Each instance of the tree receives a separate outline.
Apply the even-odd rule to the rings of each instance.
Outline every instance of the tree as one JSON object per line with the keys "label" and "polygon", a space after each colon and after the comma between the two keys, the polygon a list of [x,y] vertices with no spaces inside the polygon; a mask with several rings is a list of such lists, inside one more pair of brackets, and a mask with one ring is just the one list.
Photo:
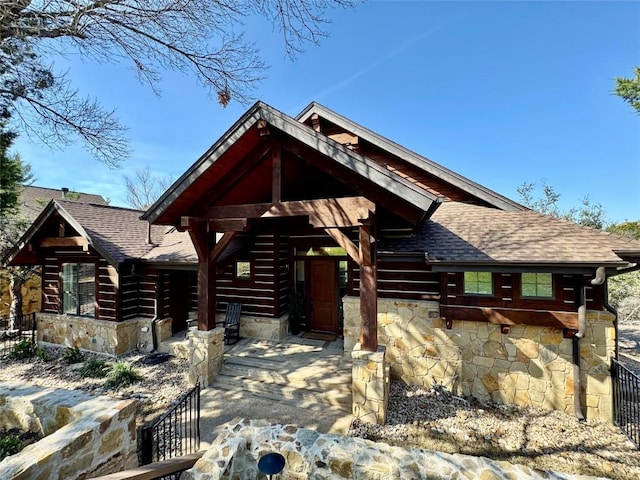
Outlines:
{"label": "tree", "polygon": [[136,209],[145,210],[149,208],[170,186],[174,182],[168,177],[160,177],[152,175],[148,165],[143,169],[135,170],[134,175],[130,176],[125,175],[124,178],[127,195],[126,199],[128,204]]}
{"label": "tree", "polygon": [[581,225],[599,229],[603,229],[607,224],[605,211],[603,207],[600,203],[593,204],[588,196],[581,198],[581,207],[574,207],[567,210],[562,210],[558,205],[561,194],[557,193],[553,187],[547,184],[545,180],[541,181],[542,192],[537,195],[536,188],[536,183],[524,183],[517,188],[520,203],[525,206],[537,212],[557,218],[562,218]]}
{"label": "tree", "polygon": [[[23,185],[32,179],[30,166],[22,161],[18,154],[9,155],[9,150],[15,138],[15,134],[0,125],[0,259],[4,256],[15,243],[28,226],[28,221],[20,215],[18,207],[19,198]],[[21,267],[9,267],[4,272],[9,284],[11,296],[10,317],[14,318],[22,313],[22,294],[21,289],[29,273],[29,269]],[[10,329],[14,329],[14,325],[10,325]]]}
{"label": "tree", "polygon": [[[582,199],[580,207],[562,211],[557,205],[561,195],[543,180],[542,185],[542,192],[536,196],[536,183],[524,183],[517,188],[520,198],[520,202],[527,207],[544,214],[559,218],[563,218],[587,227],[606,230],[611,233],[633,238],[640,239],[640,222],[624,222],[616,224],[607,225],[605,208],[600,204],[593,204],[587,196]],[[609,277],[608,281],[609,291],[609,301],[613,307],[617,309],[621,321],[640,320],[640,270]]]}
{"label": "tree", "polygon": [[640,115],[640,67],[634,67],[635,78],[618,77],[615,79],[616,83],[614,94],[620,97],[626,102]]}
{"label": "tree", "polygon": [[72,86],[64,73],[56,72],[48,60],[56,55],[79,54],[84,58],[100,62],[129,62],[139,80],[158,92],[162,71],[169,69],[193,75],[224,108],[232,98],[241,101],[249,100],[252,89],[262,77],[265,67],[256,46],[244,40],[236,31],[250,15],[261,15],[273,23],[282,34],[287,55],[294,57],[306,43],[317,43],[324,34],[325,12],[329,7],[353,5],[357,0],[157,0],[152,2],[145,0],[3,0],[0,6],[0,114],[13,113],[22,130],[50,145],[66,144],[79,137],[94,156],[110,165],[116,165],[129,153],[125,131],[112,110],[105,109],[95,100],[83,97]]}
{"label": "tree", "polygon": [[[640,270],[609,278],[609,299],[611,304],[618,310],[619,318],[623,321],[640,321]],[[640,221],[628,221],[609,226],[606,230],[611,233],[640,240]]]}

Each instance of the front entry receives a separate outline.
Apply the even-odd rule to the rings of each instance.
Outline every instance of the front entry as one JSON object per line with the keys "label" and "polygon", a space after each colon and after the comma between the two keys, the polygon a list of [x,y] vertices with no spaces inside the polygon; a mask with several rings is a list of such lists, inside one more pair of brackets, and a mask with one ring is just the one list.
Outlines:
{"label": "front entry", "polygon": [[319,259],[315,258],[310,261],[310,284],[309,288],[310,298],[310,328],[314,331],[333,333],[338,334],[339,325],[338,302],[339,298],[338,291],[338,263],[333,259]]}

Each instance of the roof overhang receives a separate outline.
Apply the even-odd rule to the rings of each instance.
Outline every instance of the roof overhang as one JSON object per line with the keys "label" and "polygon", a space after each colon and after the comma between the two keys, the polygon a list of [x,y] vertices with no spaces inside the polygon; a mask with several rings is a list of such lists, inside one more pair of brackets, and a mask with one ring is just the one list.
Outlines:
{"label": "roof overhang", "polygon": [[451,184],[500,209],[510,211],[525,210],[525,207],[450,170],[360,125],[313,101],[295,119],[300,122],[306,121],[315,114],[354,134],[370,143],[415,166],[430,174]]}
{"label": "roof overhang", "polygon": [[259,101],[250,109],[155,202],[141,217],[153,223],[166,224],[178,224],[183,213],[170,208],[185,195],[191,185],[213,165],[245,135],[261,121],[261,129],[266,121],[269,129],[276,129],[333,161],[390,193],[400,201],[405,202],[424,212],[423,218],[433,213],[441,202],[440,198],[416,186],[399,175],[381,166],[343,145],[317,132],[302,123]]}
{"label": "roof overhang", "polygon": [[468,262],[461,261],[457,262],[449,261],[451,262],[426,261],[427,265],[435,272],[449,272],[453,273],[469,271],[483,271],[499,273],[523,272],[540,273],[550,272],[555,273],[578,274],[590,273],[595,275],[595,270],[600,267],[605,267],[607,274],[613,273],[620,267],[628,266],[627,262],[602,262],[598,263],[570,262],[550,262],[546,263],[542,262],[535,263],[529,262],[502,262],[498,261]]}

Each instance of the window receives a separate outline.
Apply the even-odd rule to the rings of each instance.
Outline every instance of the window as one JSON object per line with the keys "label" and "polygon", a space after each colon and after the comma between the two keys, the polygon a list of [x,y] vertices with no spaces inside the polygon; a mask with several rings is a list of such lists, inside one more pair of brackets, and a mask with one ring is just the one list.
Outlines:
{"label": "window", "polygon": [[464,294],[491,295],[493,294],[493,289],[492,272],[464,272]]}
{"label": "window", "polygon": [[237,261],[235,267],[235,277],[238,279],[247,280],[251,279],[251,262],[247,261]]}
{"label": "window", "polygon": [[528,297],[551,298],[553,297],[553,290],[552,273],[522,273],[521,278],[521,293],[522,297]]}
{"label": "window", "polygon": [[66,314],[95,317],[95,265],[87,263],[64,263],[62,267],[63,284],[62,313]]}

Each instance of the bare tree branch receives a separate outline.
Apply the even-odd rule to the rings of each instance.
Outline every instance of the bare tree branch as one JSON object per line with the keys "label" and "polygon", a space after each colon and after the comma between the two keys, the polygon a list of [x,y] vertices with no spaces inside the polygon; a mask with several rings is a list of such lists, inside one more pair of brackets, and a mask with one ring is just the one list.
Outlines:
{"label": "bare tree branch", "polygon": [[352,6],[357,0],[3,0],[0,4],[0,114],[18,110],[22,128],[49,144],[66,144],[73,137],[82,139],[95,156],[110,165],[116,165],[127,152],[124,131],[112,111],[104,111],[95,100],[83,99],[69,84],[64,74],[57,74],[44,60],[54,54],[79,53],[86,58],[101,62],[130,62],[139,80],[158,92],[163,71],[170,69],[194,76],[223,107],[232,99],[245,103],[251,99],[253,90],[264,74],[266,66],[259,56],[257,46],[247,42],[237,30],[243,28],[243,21],[250,15],[258,14],[267,18],[281,33],[287,54],[292,58],[308,43],[317,43],[325,34],[325,14],[328,8]]}

